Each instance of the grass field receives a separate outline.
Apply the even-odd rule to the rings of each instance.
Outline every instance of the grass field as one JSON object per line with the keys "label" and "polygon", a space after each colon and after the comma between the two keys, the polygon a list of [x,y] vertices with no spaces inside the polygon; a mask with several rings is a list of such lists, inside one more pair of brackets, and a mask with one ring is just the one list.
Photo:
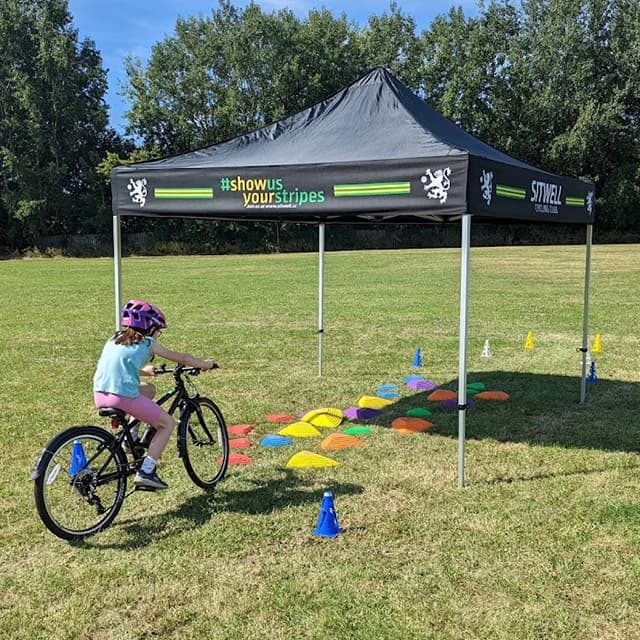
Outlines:
{"label": "grass field", "polygon": [[[200,392],[217,400],[230,423],[254,423],[251,466],[233,466],[217,490],[207,495],[190,482],[171,442],[160,467],[170,491],[131,494],[112,527],[80,544],[67,544],[48,533],[36,515],[29,475],[39,450],[58,430],[73,424],[101,424],[91,404],[91,379],[98,354],[113,325],[112,260],[50,259],[0,262],[2,296],[0,442],[0,638],[89,640],[158,638],[255,639],[624,639],[640,638],[640,312],[640,246],[594,246],[590,343],[598,332],[604,352],[594,355],[599,381],[588,387],[587,405],[578,405],[585,251],[583,247],[475,248],[471,255],[468,379],[511,394],[510,403],[476,403],[467,416],[467,488],[456,488],[457,412],[433,406],[435,433],[403,436],[386,427],[410,407],[427,406],[425,394],[409,393],[401,380],[412,372],[414,349],[422,347],[424,376],[455,389],[458,346],[459,250],[431,250],[328,253],[326,259],[324,371],[317,377],[317,255],[130,258],[123,261],[124,297],[149,297],[166,311],[170,327],[163,337],[164,345],[219,360],[221,370],[199,377]],[[258,440],[275,429],[264,420],[267,413],[297,413],[322,406],[348,407],[383,383],[397,383],[403,396],[375,422],[364,446],[330,454],[340,465],[330,469],[286,470],[286,459],[303,448],[318,452],[320,439],[297,440],[289,449],[261,448]],[[312,536],[324,489],[333,489],[342,534],[331,540]],[[534,332],[535,349],[523,349],[528,330]],[[485,338],[490,340],[492,358],[480,358]]]}

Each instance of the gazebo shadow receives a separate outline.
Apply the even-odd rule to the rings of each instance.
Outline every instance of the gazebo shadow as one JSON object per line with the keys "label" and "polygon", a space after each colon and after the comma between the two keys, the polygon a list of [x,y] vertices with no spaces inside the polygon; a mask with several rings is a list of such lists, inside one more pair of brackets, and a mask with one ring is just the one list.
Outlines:
{"label": "gazebo shadow", "polygon": [[[496,371],[477,373],[469,372],[467,382],[483,382],[488,390],[506,391],[511,396],[507,402],[469,399],[474,403],[467,411],[466,439],[492,439],[497,441],[621,452],[636,452],[640,450],[640,418],[637,413],[640,402],[640,383],[598,379],[594,384],[587,383],[586,403],[580,404],[580,379],[575,377]],[[431,410],[435,433],[454,438],[458,438],[458,410],[426,399],[430,392],[419,392],[403,397],[385,409],[375,420],[376,424],[389,427],[395,418],[406,415],[410,408],[422,407]],[[441,385],[443,389],[457,390],[457,378]]]}

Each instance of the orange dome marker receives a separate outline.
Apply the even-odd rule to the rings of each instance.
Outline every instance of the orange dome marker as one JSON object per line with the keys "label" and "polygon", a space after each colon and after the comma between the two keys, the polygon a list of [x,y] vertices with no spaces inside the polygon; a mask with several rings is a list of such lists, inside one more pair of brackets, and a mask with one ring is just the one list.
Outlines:
{"label": "orange dome marker", "polygon": [[232,435],[245,435],[251,432],[254,428],[254,426],[249,424],[239,424],[235,425],[227,426],[227,432]]}
{"label": "orange dome marker", "polygon": [[411,433],[427,431],[433,427],[433,423],[424,419],[413,417],[400,417],[392,421],[391,425],[394,430]]}
{"label": "orange dome marker", "polygon": [[427,400],[432,401],[438,401],[456,399],[457,395],[455,391],[442,389],[437,389],[427,396]]}
{"label": "orange dome marker", "polygon": [[232,449],[240,449],[249,447],[252,444],[248,438],[236,438],[229,440],[229,447]]}
{"label": "orange dome marker", "polygon": [[474,399],[486,400],[499,401],[506,401],[510,399],[510,395],[503,391],[483,391],[474,395]]}
{"label": "orange dome marker", "polygon": [[326,451],[339,450],[352,447],[365,445],[364,441],[352,435],[341,433],[332,433],[323,440],[320,445],[321,449]]}

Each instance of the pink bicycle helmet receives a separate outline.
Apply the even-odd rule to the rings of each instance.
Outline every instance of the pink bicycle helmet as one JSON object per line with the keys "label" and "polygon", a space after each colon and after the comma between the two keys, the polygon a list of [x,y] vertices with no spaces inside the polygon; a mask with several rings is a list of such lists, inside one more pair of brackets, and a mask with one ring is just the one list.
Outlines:
{"label": "pink bicycle helmet", "polygon": [[121,326],[145,331],[154,327],[158,329],[163,329],[167,327],[164,313],[157,307],[145,301],[139,300],[130,300],[124,305],[121,315]]}

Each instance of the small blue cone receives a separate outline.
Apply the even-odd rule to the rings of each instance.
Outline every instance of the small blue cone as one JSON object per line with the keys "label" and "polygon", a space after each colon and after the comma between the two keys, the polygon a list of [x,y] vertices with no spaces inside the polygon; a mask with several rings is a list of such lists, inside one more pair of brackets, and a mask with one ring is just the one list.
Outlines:
{"label": "small blue cone", "polygon": [[596,365],[594,361],[592,361],[590,366],[590,370],[589,375],[587,379],[588,383],[595,384],[597,381]]}
{"label": "small blue cone", "polygon": [[413,361],[413,367],[422,367],[421,349],[417,348],[415,352],[414,358]]}
{"label": "small blue cone", "polygon": [[326,490],[323,495],[321,506],[316,528],[312,534],[332,538],[337,536],[342,530],[338,523],[336,511],[332,491]]}
{"label": "small blue cone", "polygon": [[70,467],[68,472],[70,476],[74,476],[87,465],[87,460],[82,444],[80,440],[74,440],[72,450]]}

